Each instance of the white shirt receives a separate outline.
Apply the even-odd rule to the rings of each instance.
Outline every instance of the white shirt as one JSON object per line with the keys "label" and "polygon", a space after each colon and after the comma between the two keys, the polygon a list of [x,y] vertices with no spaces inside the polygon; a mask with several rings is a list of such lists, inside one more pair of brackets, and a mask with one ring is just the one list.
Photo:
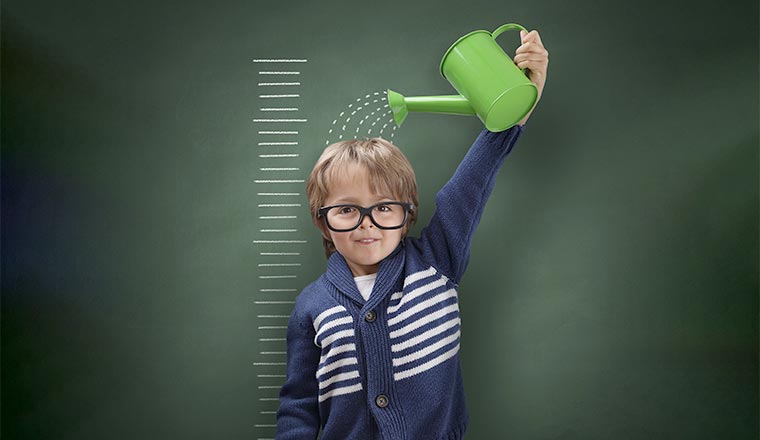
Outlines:
{"label": "white shirt", "polygon": [[362,276],[354,277],[357,287],[363,298],[364,298],[366,302],[369,298],[374,285],[376,279],[377,273],[373,274],[367,275]]}

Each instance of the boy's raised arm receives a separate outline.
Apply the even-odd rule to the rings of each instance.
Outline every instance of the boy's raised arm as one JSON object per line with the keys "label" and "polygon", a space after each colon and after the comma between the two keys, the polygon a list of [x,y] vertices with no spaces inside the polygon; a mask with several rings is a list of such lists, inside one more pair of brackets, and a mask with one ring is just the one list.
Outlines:
{"label": "boy's raised arm", "polygon": [[438,193],[436,197],[436,210],[429,224],[421,232],[420,238],[411,240],[420,248],[424,258],[456,283],[460,281],[468,262],[471,241],[495,182],[500,167],[524,130],[522,126],[517,125],[506,131],[496,133],[485,130],[479,135],[451,178]]}

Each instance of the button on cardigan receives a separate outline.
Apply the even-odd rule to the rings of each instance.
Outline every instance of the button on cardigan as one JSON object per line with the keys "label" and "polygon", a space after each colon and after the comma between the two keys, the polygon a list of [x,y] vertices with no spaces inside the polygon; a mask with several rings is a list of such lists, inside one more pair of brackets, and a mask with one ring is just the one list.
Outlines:
{"label": "button on cardigan", "polygon": [[336,252],[329,259],[326,272],[299,294],[288,324],[286,381],[280,392],[276,440],[316,439],[321,429],[321,440],[440,440],[463,439],[468,420],[459,357],[461,327],[457,287],[468,263],[471,241],[501,166],[524,129],[521,125],[496,134],[485,129],[472,145],[452,177],[436,196],[436,210],[430,222],[421,232],[419,238],[405,238],[391,254],[380,262],[374,287],[367,302],[359,292],[344,257]]}

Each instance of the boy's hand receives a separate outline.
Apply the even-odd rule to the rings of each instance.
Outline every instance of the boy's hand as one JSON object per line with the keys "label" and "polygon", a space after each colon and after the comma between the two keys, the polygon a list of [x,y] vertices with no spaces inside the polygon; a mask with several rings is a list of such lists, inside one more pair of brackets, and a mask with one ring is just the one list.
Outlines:
{"label": "boy's hand", "polygon": [[[520,69],[527,68],[527,74],[532,83],[536,85],[538,93],[536,101],[536,105],[541,98],[547,75],[548,65],[548,52],[544,46],[537,31],[533,30],[529,32],[520,31],[521,40],[522,44],[517,48],[513,61]],[[517,125],[524,125],[532,113],[535,108],[535,103],[531,110]]]}

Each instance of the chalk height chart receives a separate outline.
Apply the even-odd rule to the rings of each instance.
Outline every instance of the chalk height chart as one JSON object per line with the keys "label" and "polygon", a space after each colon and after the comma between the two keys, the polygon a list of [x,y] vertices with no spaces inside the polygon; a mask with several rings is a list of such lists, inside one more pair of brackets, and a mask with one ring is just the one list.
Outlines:
{"label": "chalk height chart", "polygon": [[285,59],[253,59],[257,74],[257,108],[252,122],[256,131],[255,177],[256,201],[256,236],[252,243],[256,252],[257,289],[253,303],[257,325],[255,340],[256,352],[253,365],[257,380],[258,413],[255,417],[255,438],[262,440],[273,439],[276,426],[276,413],[279,403],[279,391],[285,380],[286,352],[286,333],[289,316],[303,281],[299,279],[299,269],[302,265],[302,252],[307,243],[298,229],[299,218],[305,214],[305,175],[300,165],[301,137],[308,120],[302,107],[302,70],[308,59],[289,58]]}

